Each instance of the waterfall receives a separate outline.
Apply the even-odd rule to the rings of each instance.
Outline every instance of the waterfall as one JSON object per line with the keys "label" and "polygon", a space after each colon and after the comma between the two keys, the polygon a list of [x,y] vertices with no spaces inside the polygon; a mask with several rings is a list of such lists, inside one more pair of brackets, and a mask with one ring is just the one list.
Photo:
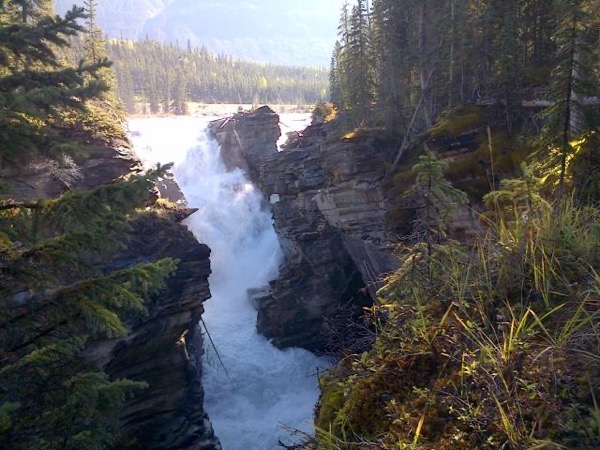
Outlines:
{"label": "waterfall", "polygon": [[212,248],[211,258],[212,274],[209,280],[212,298],[205,303],[204,321],[219,355],[210,347],[206,349],[203,382],[205,393],[205,407],[225,450],[279,450],[278,439],[290,445],[289,433],[280,425],[288,426],[311,433],[312,411],[318,396],[316,372],[325,363],[310,353],[301,349],[277,350],[264,337],[257,335],[255,327],[256,313],[246,293],[247,289],[264,286],[276,276],[281,254],[269,212],[263,209],[260,194],[239,169],[228,173],[220,158],[218,144],[208,137],[206,129],[207,119],[186,117],[132,120],[129,125],[136,150],[145,161],[166,163],[173,160],[175,176],[190,206],[200,209],[185,221],[198,240]]}

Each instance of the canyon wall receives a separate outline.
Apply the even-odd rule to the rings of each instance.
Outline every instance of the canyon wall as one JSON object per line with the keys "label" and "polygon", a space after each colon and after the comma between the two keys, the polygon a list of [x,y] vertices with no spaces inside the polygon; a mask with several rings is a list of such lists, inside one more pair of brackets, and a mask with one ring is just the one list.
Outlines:
{"label": "canyon wall", "polygon": [[387,151],[372,138],[345,140],[329,140],[327,125],[316,125],[308,128],[291,148],[279,152],[275,144],[279,133],[279,116],[266,107],[261,107],[253,113],[240,113],[230,118],[213,122],[209,128],[221,146],[223,158],[231,166],[241,167],[262,191],[270,205],[276,231],[283,249],[284,261],[277,279],[271,282],[268,291],[255,298],[258,311],[257,329],[279,347],[298,346],[314,350],[326,350],[332,344],[328,335],[329,321],[344,311],[345,315],[356,317],[360,315],[363,307],[371,303],[381,275],[395,270],[397,263],[393,255],[394,235],[386,220],[387,204],[381,184]]}
{"label": "canyon wall", "polygon": [[[142,262],[152,262],[167,257],[179,260],[176,271],[170,276],[161,292],[150,299],[148,315],[131,317],[127,320],[131,332],[126,338],[90,342],[83,355],[113,379],[126,378],[148,382],[148,387],[129,400],[120,418],[125,433],[134,437],[136,442],[132,448],[198,450],[220,450],[220,444],[203,409],[203,389],[201,383],[203,344],[199,323],[203,309],[202,303],[210,297],[208,278],[210,274],[210,249],[197,241],[186,227],[179,223],[194,210],[180,209],[143,213],[131,223],[133,231],[118,254],[109,261],[106,268],[110,270],[123,269]],[[85,157],[67,161],[61,166],[41,158],[18,170],[5,168],[1,176],[10,183],[12,199],[34,199],[54,197],[69,189],[86,190],[110,183],[138,169],[140,165],[128,142],[123,141],[113,146],[100,144],[93,146]]]}
{"label": "canyon wall", "polygon": [[130,430],[147,449],[170,449],[215,450],[220,448],[209,421],[202,407],[204,394],[201,383],[202,336],[199,324],[203,310],[202,303],[210,297],[208,278],[210,274],[210,249],[205,245],[198,243],[191,233],[178,222],[185,214],[176,218],[147,214],[134,222],[134,236],[127,247],[112,263],[118,268],[144,261],[153,261],[168,257],[180,260],[175,273],[168,279],[166,287],[150,301],[148,316],[135,318],[131,323],[132,333],[124,340],[104,344],[103,348],[99,348],[96,357],[104,358],[101,364],[110,376],[148,382],[149,387],[138,394],[128,403],[121,417],[125,429]]}

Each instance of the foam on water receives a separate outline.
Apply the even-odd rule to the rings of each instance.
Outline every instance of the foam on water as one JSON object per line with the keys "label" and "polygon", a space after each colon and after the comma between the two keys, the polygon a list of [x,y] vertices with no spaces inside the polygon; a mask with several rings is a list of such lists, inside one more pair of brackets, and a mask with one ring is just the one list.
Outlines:
{"label": "foam on water", "polygon": [[214,351],[208,347],[204,368],[205,407],[225,450],[278,450],[278,438],[289,445],[290,439],[281,424],[311,433],[312,410],[318,396],[316,371],[326,363],[310,353],[300,349],[278,350],[255,332],[256,313],[246,294],[248,288],[263,286],[276,276],[281,254],[269,212],[262,208],[261,196],[240,171],[227,172],[220,158],[218,145],[205,133],[207,118],[174,118],[137,119],[129,122],[136,151],[147,162],[175,162],[174,173],[191,207],[200,209],[185,221],[198,240],[211,246],[211,264],[213,272],[209,280],[212,298],[205,303],[204,320],[227,372],[220,365]]}

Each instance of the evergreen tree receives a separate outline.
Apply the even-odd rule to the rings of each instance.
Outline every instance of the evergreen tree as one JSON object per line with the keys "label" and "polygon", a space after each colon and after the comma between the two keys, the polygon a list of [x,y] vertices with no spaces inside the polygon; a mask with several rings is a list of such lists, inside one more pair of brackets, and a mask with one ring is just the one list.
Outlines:
{"label": "evergreen tree", "polygon": [[430,249],[433,244],[445,238],[451,220],[456,214],[460,206],[467,204],[467,197],[465,193],[453,187],[444,177],[443,172],[445,167],[431,152],[419,157],[419,162],[413,166],[412,170],[416,175],[416,179],[405,195],[410,199],[417,212],[417,217],[413,225],[413,231],[420,240],[425,241]]}
{"label": "evergreen tree", "polygon": [[[576,153],[573,145],[578,138],[585,135],[595,135],[597,130],[597,114],[585,105],[585,96],[598,95],[598,85],[593,83],[593,64],[598,65],[598,58],[593,52],[594,45],[598,46],[596,32],[590,32],[591,18],[591,2],[583,0],[562,0],[558,5],[561,20],[554,36],[555,41],[558,45],[558,63],[553,72],[550,88],[553,103],[545,112],[548,119],[545,131],[551,147],[559,147],[559,151],[554,153],[560,160],[553,163],[559,167],[559,196],[564,193],[569,159]],[[594,168],[588,165],[588,170]]]}
{"label": "evergreen tree", "polygon": [[[0,201],[0,394],[0,447],[15,449],[102,449],[112,447],[119,438],[118,413],[126,398],[145,384],[111,379],[83,356],[87,342],[97,339],[123,337],[127,332],[126,317],[146,313],[145,300],[161,287],[166,276],[175,269],[174,261],[165,260],[118,268],[110,263],[116,252],[127,242],[131,220],[139,220],[137,210],[145,205],[154,179],[163,173],[162,169],[145,176],[138,176],[85,193],[70,192],[57,199],[12,199],[10,191],[4,192]],[[97,100],[108,85],[97,76],[109,65],[105,60],[69,66],[59,60],[59,51],[68,52],[68,39],[83,30],[78,21],[84,17],[82,8],[74,8],[63,18],[51,14],[48,1],[8,0],[0,4],[0,181],[4,181],[7,166],[15,169],[35,158],[42,161],[49,157],[65,159],[70,152],[84,148],[83,143],[70,140],[65,136],[78,134],[72,128],[79,123],[92,123],[87,133],[94,133],[100,108],[88,109],[88,102]]]}
{"label": "evergreen tree", "polygon": [[159,96],[156,85],[156,80],[153,74],[149,74],[150,80],[148,88],[149,90],[147,96],[150,112],[152,114],[159,114]]}
{"label": "evergreen tree", "polygon": [[353,6],[349,21],[346,55],[346,66],[348,86],[348,109],[356,120],[358,124],[363,123],[368,114],[373,98],[373,75],[370,57],[369,36],[370,32],[369,25],[369,13],[363,0],[358,0],[357,5]]}
{"label": "evergreen tree", "polygon": [[102,32],[98,27],[96,14],[97,8],[97,0],[84,0],[85,11],[86,15],[85,55],[85,59],[92,62],[96,62],[107,57]]}
{"label": "evergreen tree", "polygon": [[172,77],[171,73],[167,71],[164,75],[163,82],[164,89],[163,92],[163,96],[161,100],[162,106],[162,113],[168,113],[171,111],[172,103],[172,84],[171,77]]}
{"label": "evergreen tree", "polygon": [[330,100],[334,105],[339,106],[342,100],[341,96],[340,73],[339,60],[339,56],[341,51],[341,47],[338,40],[335,46],[333,52],[331,60],[329,76],[330,92]]}
{"label": "evergreen tree", "polygon": [[174,95],[172,105],[172,109],[175,115],[184,115],[188,113],[187,100],[187,96],[185,80],[184,75],[181,69],[177,72],[174,89]]}
{"label": "evergreen tree", "polygon": [[77,67],[61,65],[57,58],[57,50],[68,45],[68,38],[83,30],[78,21],[84,17],[82,9],[74,8],[63,17],[41,14],[34,1],[5,1],[0,6],[0,105],[0,168],[34,154],[58,157],[65,151],[73,147],[72,143],[64,139],[55,125],[61,122],[64,111],[68,109],[82,111],[86,108],[85,101],[107,90],[107,83],[95,77],[98,72],[109,65],[107,61],[88,63],[81,62]]}

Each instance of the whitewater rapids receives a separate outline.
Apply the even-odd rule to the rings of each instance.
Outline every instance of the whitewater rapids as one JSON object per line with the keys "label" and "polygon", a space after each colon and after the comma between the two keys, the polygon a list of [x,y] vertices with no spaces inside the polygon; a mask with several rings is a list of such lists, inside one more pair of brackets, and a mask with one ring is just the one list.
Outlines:
{"label": "whitewater rapids", "polygon": [[280,450],[279,441],[289,445],[297,439],[289,434],[289,427],[311,434],[315,431],[311,428],[313,408],[318,398],[317,369],[326,366],[325,362],[305,350],[298,349],[278,350],[255,331],[256,313],[247,295],[247,289],[264,286],[277,275],[281,254],[269,212],[265,210],[260,194],[240,170],[227,172],[221,159],[219,145],[209,137],[206,128],[209,119],[198,117],[133,119],[128,123],[136,152],[147,164],[174,162],[174,174],[190,206],[199,210],[186,220],[186,224],[200,242],[207,244],[211,249],[212,274],[209,280],[212,298],[205,303],[203,319],[215,345],[205,336],[205,350],[203,382],[205,393],[205,409],[225,450]]}

